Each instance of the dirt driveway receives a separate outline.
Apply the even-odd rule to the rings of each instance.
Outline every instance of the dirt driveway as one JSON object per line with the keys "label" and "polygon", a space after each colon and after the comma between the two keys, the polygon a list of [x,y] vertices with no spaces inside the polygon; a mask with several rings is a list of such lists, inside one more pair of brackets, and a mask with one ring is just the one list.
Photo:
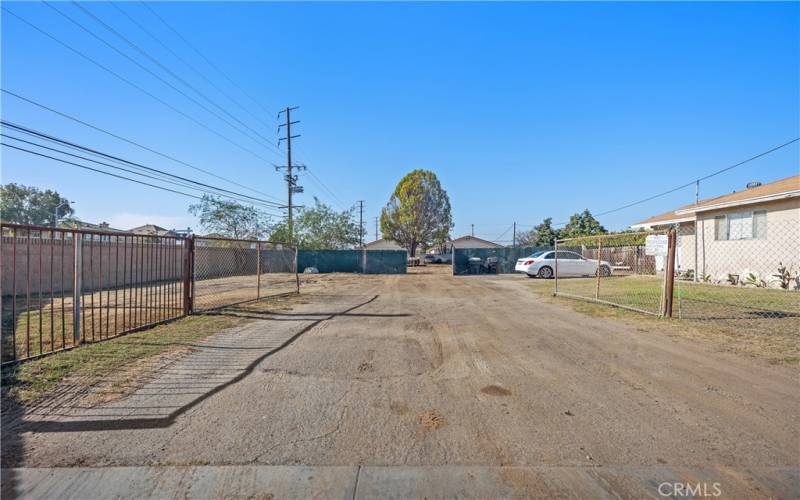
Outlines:
{"label": "dirt driveway", "polygon": [[303,288],[303,300],[290,311],[254,314],[255,321],[233,331],[223,332],[192,348],[192,352],[162,367],[128,397],[92,407],[69,401],[35,409],[13,422],[4,419],[4,438],[16,441],[4,446],[4,466],[64,466],[242,464],[369,465],[660,466],[703,468],[797,467],[800,460],[800,393],[796,370],[720,352],[686,339],[653,334],[612,320],[581,315],[562,305],[539,300],[518,275],[450,277],[447,268],[429,266],[401,276],[319,275]]}

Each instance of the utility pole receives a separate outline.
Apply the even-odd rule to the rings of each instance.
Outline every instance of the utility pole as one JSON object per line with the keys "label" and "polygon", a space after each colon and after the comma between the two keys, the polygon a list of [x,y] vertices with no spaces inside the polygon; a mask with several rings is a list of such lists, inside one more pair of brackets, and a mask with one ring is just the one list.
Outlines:
{"label": "utility pole", "polygon": [[363,214],[364,200],[358,200],[359,208],[359,229],[360,245],[363,249],[364,242],[363,241],[364,231],[363,218]]}
{"label": "utility pole", "polygon": [[374,219],[375,225],[375,239],[376,241],[380,239],[379,234],[379,218],[377,215]]}
{"label": "utility pole", "polygon": [[513,222],[513,229],[512,244],[512,248],[516,248],[516,222]]}
{"label": "utility pole", "polygon": [[474,224],[475,223],[471,224],[471,236],[474,237]]}
{"label": "utility pole", "polygon": [[293,174],[293,169],[302,170],[306,168],[304,165],[292,165],[292,139],[300,137],[300,134],[292,135],[291,130],[291,126],[301,121],[291,121],[291,111],[298,109],[298,107],[287,107],[278,113],[278,119],[284,112],[286,116],[286,121],[278,126],[278,132],[282,127],[286,127],[286,135],[278,138],[278,146],[284,139],[287,143],[287,164],[284,166],[275,166],[276,171],[286,167],[287,173],[284,177],[287,183],[287,226],[290,243],[293,241],[293,194],[303,192],[303,187],[297,184],[298,176]]}
{"label": "utility pole", "polygon": [[[694,264],[693,281],[697,283],[699,280],[700,267],[698,262],[699,256],[699,241],[698,243],[699,235],[698,224],[699,222],[698,217],[695,217],[694,226],[695,231],[694,238]],[[698,179],[695,184],[695,205],[699,204],[699,198],[700,180]]]}

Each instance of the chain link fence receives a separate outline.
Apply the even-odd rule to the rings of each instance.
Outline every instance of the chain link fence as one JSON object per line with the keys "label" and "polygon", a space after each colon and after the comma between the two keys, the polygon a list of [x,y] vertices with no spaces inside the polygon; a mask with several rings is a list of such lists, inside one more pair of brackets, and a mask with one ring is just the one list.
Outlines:
{"label": "chain link fence", "polygon": [[796,220],[773,220],[754,212],[747,221],[723,216],[702,220],[696,224],[684,224],[678,230],[676,265],[676,315],[685,320],[767,334],[788,334],[800,331],[800,228]]}
{"label": "chain link fence", "polygon": [[75,347],[83,343],[97,342],[152,326],[190,314],[275,295],[299,292],[295,248],[278,243],[193,237],[140,235],[107,231],[51,228],[3,223],[0,262],[2,273],[0,285],[0,342],[2,363],[20,361]]}
{"label": "chain link fence", "polygon": [[656,256],[647,251],[648,239],[665,243],[666,231],[648,231],[583,237],[556,240],[555,251],[541,255],[536,271],[540,276],[555,277],[554,287],[556,295],[589,300],[604,303],[653,315],[661,315],[664,304],[664,267],[667,256]]}
{"label": "chain link fence", "polygon": [[[674,243],[669,243],[668,230],[616,234],[557,240],[556,251],[541,256],[537,269],[547,277],[555,276],[554,288],[556,295],[589,300],[659,316],[665,315],[700,324],[705,327],[767,335],[790,336],[800,331],[800,225],[790,218],[773,220],[754,211],[747,218],[729,215],[713,217],[675,226]],[[666,250],[672,245],[672,254]]]}
{"label": "chain link fence", "polygon": [[194,237],[192,298],[193,311],[197,312],[209,310],[255,300],[269,296],[299,291],[296,269],[296,248],[277,243],[252,240],[237,240],[203,237]]}

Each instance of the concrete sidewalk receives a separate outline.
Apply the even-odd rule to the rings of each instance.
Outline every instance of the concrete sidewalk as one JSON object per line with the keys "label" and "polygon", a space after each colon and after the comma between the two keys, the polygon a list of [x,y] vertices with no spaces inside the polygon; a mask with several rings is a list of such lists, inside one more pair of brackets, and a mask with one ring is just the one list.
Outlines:
{"label": "concrete sidewalk", "polygon": [[[752,469],[710,468],[706,469],[663,467],[571,467],[393,466],[186,466],[178,467],[38,468],[7,469],[2,471],[2,498],[49,498],[72,499],[127,498],[147,499],[218,498],[276,499],[281,498],[368,499],[377,498],[475,498],[674,498],[689,497],[740,498],[795,498],[800,489],[800,470],[796,468],[760,468]],[[685,493],[691,487],[694,495]]]}

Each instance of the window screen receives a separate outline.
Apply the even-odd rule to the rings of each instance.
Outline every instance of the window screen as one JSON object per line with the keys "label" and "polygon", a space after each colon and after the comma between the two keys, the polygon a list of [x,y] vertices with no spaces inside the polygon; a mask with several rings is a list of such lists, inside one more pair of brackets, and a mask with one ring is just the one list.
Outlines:
{"label": "window screen", "polygon": [[753,236],[753,216],[752,212],[741,212],[728,215],[728,239],[733,240],[751,239]]}
{"label": "window screen", "polygon": [[728,240],[727,224],[727,220],[726,216],[722,215],[723,216],[715,216],[715,240]]}
{"label": "window screen", "polygon": [[766,210],[759,210],[753,212],[753,230],[752,237],[756,239],[766,239],[767,235],[767,214]]}

